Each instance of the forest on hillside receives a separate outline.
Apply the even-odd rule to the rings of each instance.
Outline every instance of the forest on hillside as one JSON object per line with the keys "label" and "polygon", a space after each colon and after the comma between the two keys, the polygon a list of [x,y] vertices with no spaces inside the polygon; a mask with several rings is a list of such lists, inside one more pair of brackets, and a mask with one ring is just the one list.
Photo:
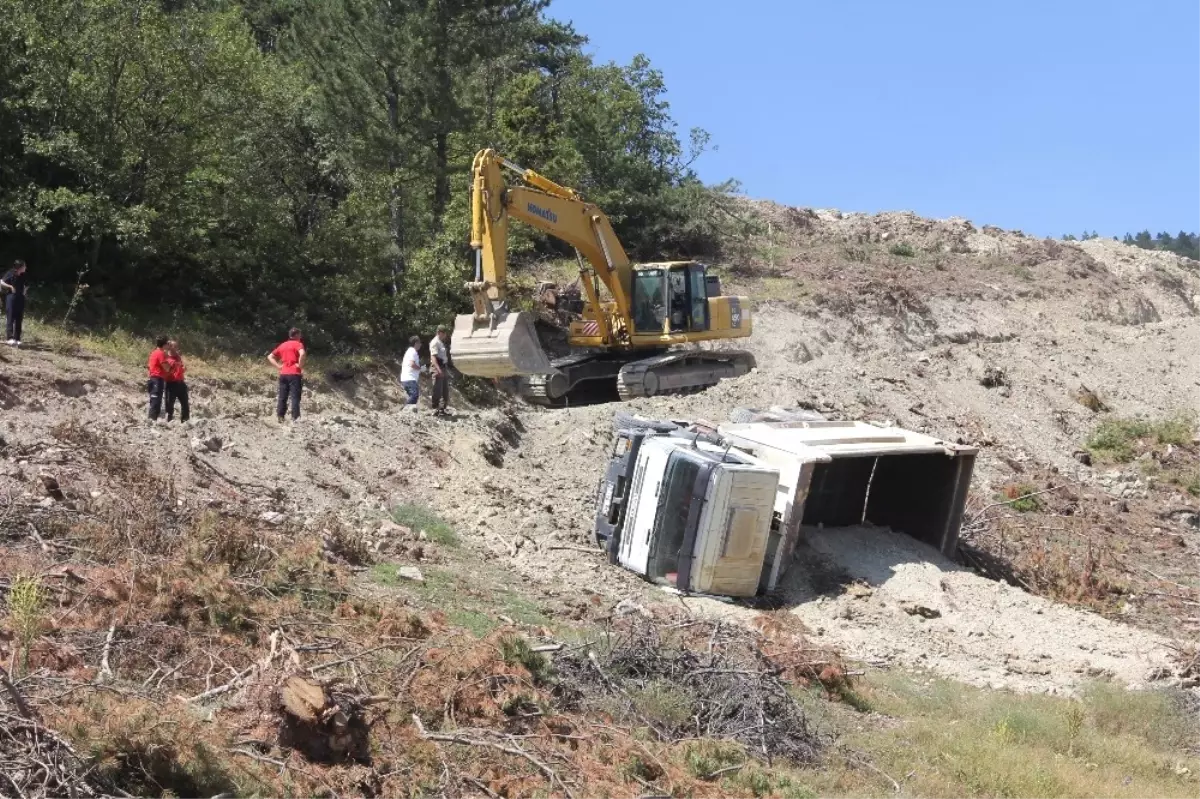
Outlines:
{"label": "forest on hillside", "polygon": [[[388,343],[465,309],[460,286],[470,273],[468,238],[468,171],[475,151],[487,146],[582,192],[610,215],[632,257],[712,256],[718,249],[732,185],[706,187],[690,168],[709,142],[700,129],[682,139],[670,115],[662,75],[642,56],[625,65],[596,62],[584,52],[585,36],[547,15],[548,0],[0,0],[0,259],[25,258],[35,292],[60,301],[79,290],[75,317],[102,325],[123,318],[217,321],[274,333],[293,322],[305,324],[311,338],[330,343]],[[512,245],[519,259],[570,254],[516,225]]]}
{"label": "forest on hillside", "polygon": [[1156,249],[1170,252],[1196,260],[1200,260],[1200,237],[1195,233],[1188,233],[1181,230],[1176,237],[1166,232],[1161,232],[1152,237],[1149,230],[1145,230],[1135,235],[1126,234],[1122,242],[1145,249]]}

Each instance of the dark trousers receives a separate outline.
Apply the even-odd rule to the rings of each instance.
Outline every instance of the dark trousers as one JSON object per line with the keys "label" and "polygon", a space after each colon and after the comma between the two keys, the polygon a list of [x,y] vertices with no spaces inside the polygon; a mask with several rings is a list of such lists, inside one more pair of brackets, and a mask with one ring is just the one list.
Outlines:
{"label": "dark trousers", "polygon": [[405,391],[407,398],[406,405],[416,405],[420,394],[418,381],[414,380],[412,381],[401,381],[401,385]]}
{"label": "dark trousers", "polygon": [[25,303],[25,297],[10,292],[5,299],[6,327],[6,340],[22,341],[22,326]]}
{"label": "dark trousers", "polygon": [[166,405],[166,418],[168,422],[173,419],[176,401],[178,400],[180,405],[180,421],[185,422],[189,420],[190,416],[188,387],[184,381],[174,381],[165,383]]}
{"label": "dark trousers", "polygon": [[300,402],[302,387],[302,375],[280,375],[279,379],[276,416],[282,420],[288,407],[290,399],[291,418],[294,420],[300,418]]}
{"label": "dark trousers", "polygon": [[449,391],[449,374],[445,366],[434,375],[431,402],[431,407],[435,410],[444,410],[448,407]]}
{"label": "dark trousers", "polygon": [[149,402],[148,415],[151,420],[157,420],[160,414],[166,383],[163,378],[155,377],[150,377],[147,384],[149,396]]}

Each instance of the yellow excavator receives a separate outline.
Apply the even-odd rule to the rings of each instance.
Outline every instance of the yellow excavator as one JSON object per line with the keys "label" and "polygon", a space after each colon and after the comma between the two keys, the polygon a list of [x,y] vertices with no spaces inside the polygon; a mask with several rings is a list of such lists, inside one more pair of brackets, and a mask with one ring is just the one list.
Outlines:
{"label": "yellow excavator", "polygon": [[[575,191],[515,164],[488,148],[479,152],[473,162],[471,247],[475,250],[475,279],[466,284],[475,312],[457,317],[450,348],[456,367],[464,374],[496,378],[521,376],[521,394],[532,403],[555,406],[579,396],[611,394],[614,387],[620,399],[699,391],[727,378],[747,373],[756,365],[752,353],[731,349],[702,349],[698,344],[750,336],[752,328],[748,298],[721,295],[720,283],[700,262],[688,261],[632,265],[605,214]],[[567,341],[573,353],[552,361],[539,341],[531,313],[510,308],[507,281],[507,236],[510,216],[574,246],[580,266],[580,283],[586,299],[581,312],[569,322]],[[512,186],[505,183],[505,170],[518,177]]]}

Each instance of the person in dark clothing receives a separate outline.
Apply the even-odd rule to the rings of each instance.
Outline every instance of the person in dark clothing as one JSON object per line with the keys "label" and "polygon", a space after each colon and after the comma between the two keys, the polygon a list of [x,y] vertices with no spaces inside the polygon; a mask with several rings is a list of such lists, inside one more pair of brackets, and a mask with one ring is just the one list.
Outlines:
{"label": "person in dark clothing", "polygon": [[162,402],[165,390],[166,380],[168,375],[166,362],[167,356],[165,349],[169,341],[168,337],[160,337],[155,341],[156,347],[149,356],[148,365],[148,381],[147,385],[149,396],[148,416],[151,421],[157,421],[160,415]]}
{"label": "person in dark clothing", "polygon": [[292,328],[289,332],[289,339],[278,346],[267,357],[268,361],[279,370],[279,378],[276,414],[280,423],[284,422],[290,400],[291,417],[294,421],[300,418],[300,401],[301,397],[303,364],[306,352],[301,340],[301,331],[297,328]]}
{"label": "person in dark clothing", "polygon": [[182,424],[188,422],[190,415],[188,387],[185,381],[185,368],[177,341],[169,340],[165,349],[166,355],[164,371],[166,372],[165,385],[166,407],[166,418],[168,422],[172,421],[177,399],[180,405],[180,420]]}
{"label": "person in dark clothing", "polygon": [[15,260],[11,269],[0,279],[0,290],[7,292],[5,296],[6,338],[8,346],[20,347],[22,335],[22,324],[28,287],[26,281],[27,266],[22,260]]}

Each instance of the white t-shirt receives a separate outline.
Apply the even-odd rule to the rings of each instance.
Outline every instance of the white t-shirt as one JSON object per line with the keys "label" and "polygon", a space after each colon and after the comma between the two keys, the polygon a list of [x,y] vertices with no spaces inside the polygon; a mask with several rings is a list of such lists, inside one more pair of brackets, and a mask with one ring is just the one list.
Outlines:
{"label": "white t-shirt", "polygon": [[430,343],[430,347],[431,357],[436,359],[444,366],[448,358],[448,352],[445,344],[439,337],[434,337]]}
{"label": "white t-shirt", "polygon": [[400,378],[401,382],[418,381],[420,372],[420,361],[418,351],[413,347],[409,347],[404,356],[402,362],[401,376]]}

